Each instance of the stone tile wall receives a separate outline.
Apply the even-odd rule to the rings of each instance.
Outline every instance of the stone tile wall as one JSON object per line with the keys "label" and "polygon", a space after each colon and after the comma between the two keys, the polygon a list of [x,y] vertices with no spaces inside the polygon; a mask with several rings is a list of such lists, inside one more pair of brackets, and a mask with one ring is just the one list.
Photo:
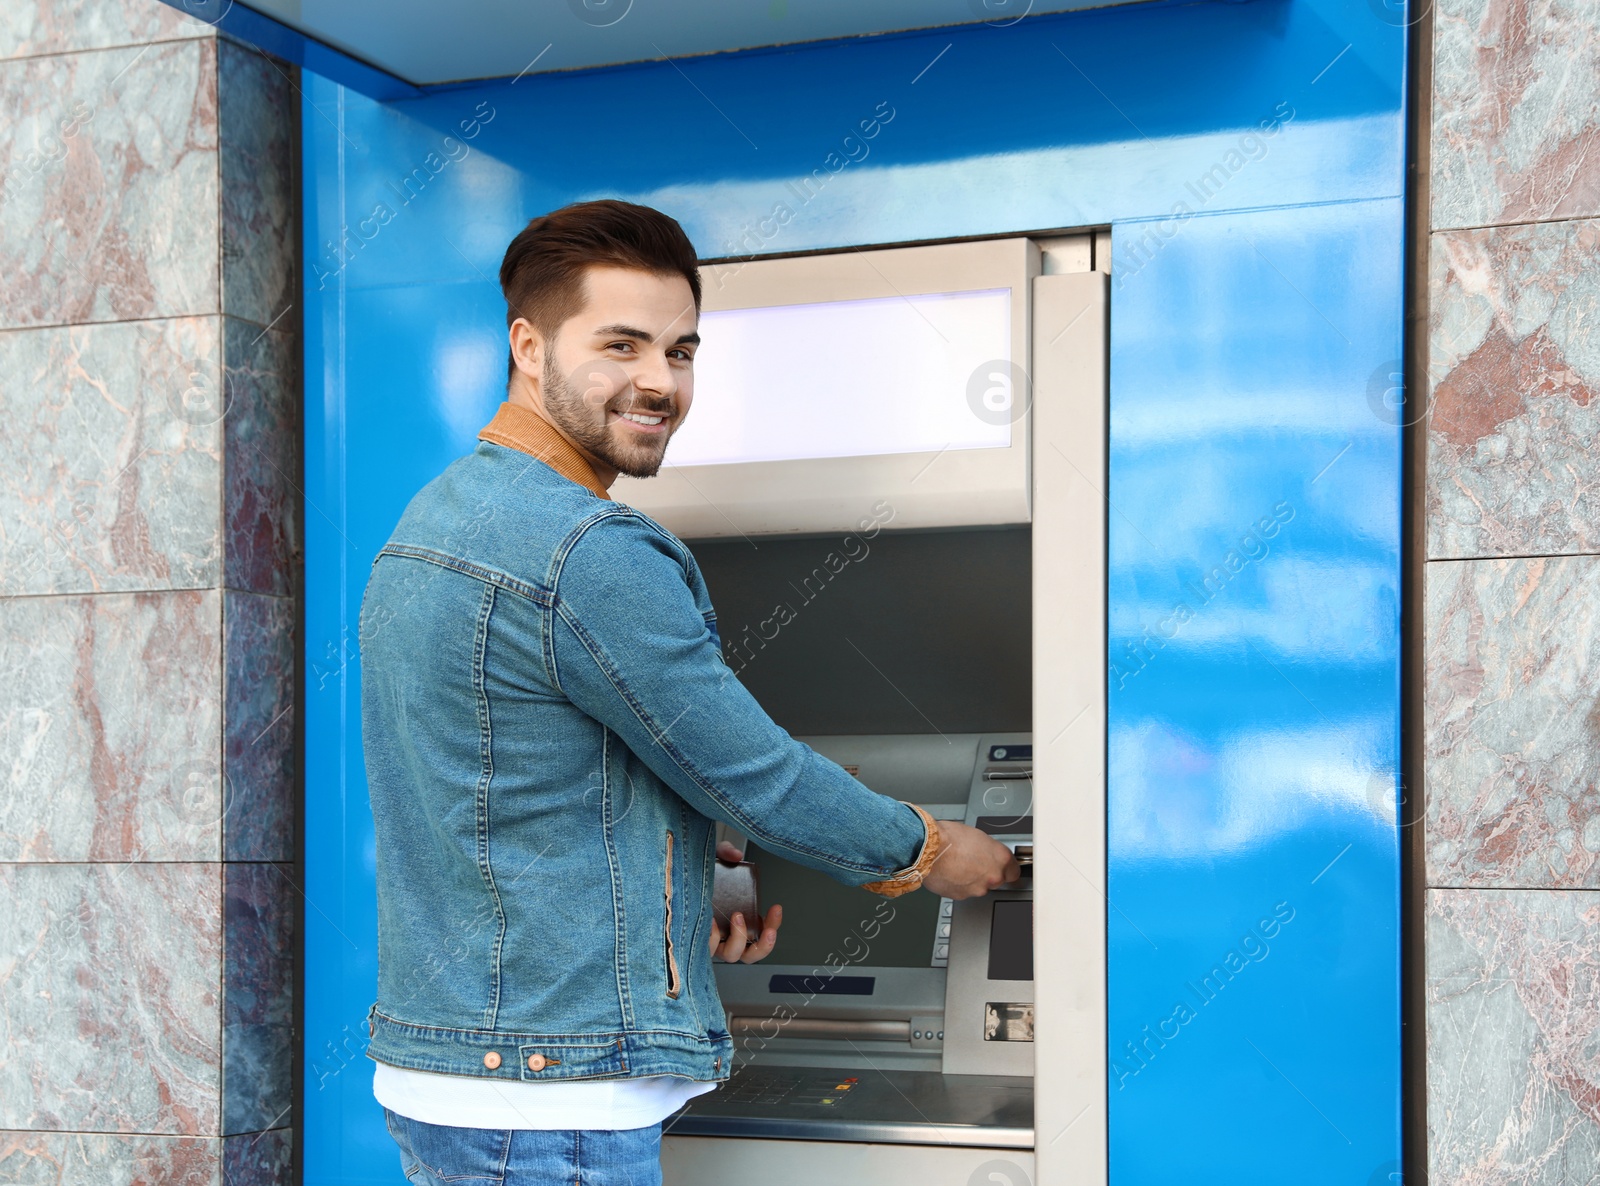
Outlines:
{"label": "stone tile wall", "polygon": [[297,98],[292,69],[155,0],[11,0],[0,12],[0,330],[0,668],[0,1068],[0,1182],[254,1185],[290,1180],[296,894],[294,890],[294,672],[298,538]]}
{"label": "stone tile wall", "polygon": [[1567,1186],[1600,1182],[1600,528],[1600,4],[1595,0],[1446,0],[1435,6],[1430,313],[1431,412],[1428,431],[1425,718],[1429,1164],[1433,1186]]}

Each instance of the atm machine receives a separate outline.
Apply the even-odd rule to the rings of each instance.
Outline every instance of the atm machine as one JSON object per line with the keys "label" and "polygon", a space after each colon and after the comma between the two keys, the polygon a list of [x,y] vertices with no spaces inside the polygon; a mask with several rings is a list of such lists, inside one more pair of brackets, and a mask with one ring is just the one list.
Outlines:
{"label": "atm machine", "polygon": [[716,967],[736,1064],[728,1084],[695,1100],[666,1124],[662,1160],[667,1183],[786,1186],[868,1176],[877,1186],[1106,1181],[1104,666],[1106,273],[1094,268],[1094,235],[1048,234],[708,265],[694,408],[657,479],[619,481],[613,495],[661,520],[695,550],[718,612],[725,659],[780,724],[876,791],[985,830],[1017,853],[1022,880],[983,898],[951,903],[922,890],[891,900],[841,885],[730,834],[759,874],[761,904],[786,907],[777,949],[764,963]]}

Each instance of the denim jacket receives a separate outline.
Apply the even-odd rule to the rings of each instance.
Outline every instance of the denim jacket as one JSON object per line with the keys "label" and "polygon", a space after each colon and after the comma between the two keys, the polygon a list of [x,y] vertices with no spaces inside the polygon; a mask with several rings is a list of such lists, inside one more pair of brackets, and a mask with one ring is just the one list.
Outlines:
{"label": "denim jacket", "polygon": [[372,570],[361,613],[362,723],[367,780],[376,833],[379,942],[378,998],[369,1017],[372,1058],[424,1071],[535,1081],[672,1075],[706,1081],[728,1076],[732,1050],[709,953],[715,820],[726,821],[766,849],[855,885],[906,875],[926,837],[914,809],[874,793],[775,725],[723,663],[714,613],[696,563],[684,544],[643,514],[609,500],[581,456],[535,414],[506,403],[475,447],[414,497]]}

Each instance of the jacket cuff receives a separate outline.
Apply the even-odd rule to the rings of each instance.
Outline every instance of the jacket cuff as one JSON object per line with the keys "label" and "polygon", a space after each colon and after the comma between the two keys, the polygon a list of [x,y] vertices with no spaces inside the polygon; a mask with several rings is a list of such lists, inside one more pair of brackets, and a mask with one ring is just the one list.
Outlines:
{"label": "jacket cuff", "polygon": [[886,879],[864,884],[862,888],[888,898],[894,898],[920,888],[924,879],[943,850],[946,843],[935,820],[918,805],[907,803],[920,817],[925,827],[925,839],[918,857],[914,864]]}

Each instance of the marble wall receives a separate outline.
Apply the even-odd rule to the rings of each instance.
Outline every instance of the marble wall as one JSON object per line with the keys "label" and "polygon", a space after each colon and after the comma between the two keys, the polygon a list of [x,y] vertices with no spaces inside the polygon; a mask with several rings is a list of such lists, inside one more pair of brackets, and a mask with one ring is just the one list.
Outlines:
{"label": "marble wall", "polygon": [[212,27],[156,0],[13,0],[0,10],[0,219],[0,389],[0,631],[0,1153],[0,1182],[284,1184],[291,1175],[297,894],[295,887],[295,640],[298,561],[297,101],[293,68],[219,36]]}
{"label": "marble wall", "polygon": [[1431,145],[1430,410],[1427,430],[1424,726],[1429,1165],[1434,1185],[1600,1183],[1600,638],[1600,4],[1593,0],[1446,0],[1434,6],[1434,101]]}

